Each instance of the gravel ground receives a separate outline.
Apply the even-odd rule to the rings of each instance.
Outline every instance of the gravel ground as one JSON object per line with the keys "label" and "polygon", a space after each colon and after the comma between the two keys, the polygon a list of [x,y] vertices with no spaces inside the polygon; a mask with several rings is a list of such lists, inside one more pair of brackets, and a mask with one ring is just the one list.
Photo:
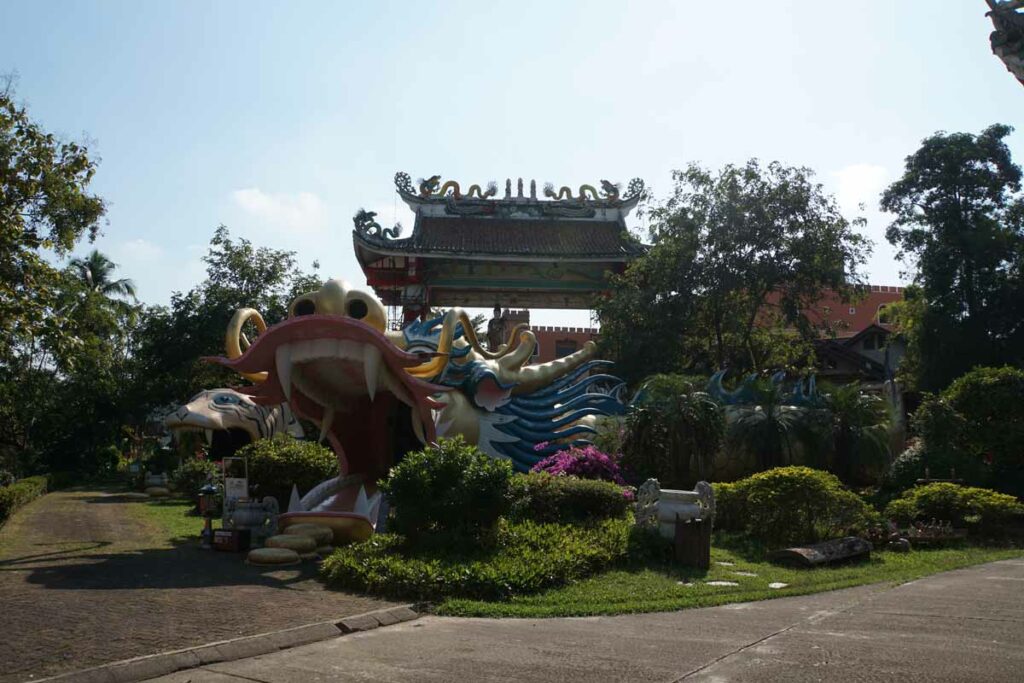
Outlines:
{"label": "gravel ground", "polygon": [[127,506],[140,504],[128,494],[99,490],[75,490],[50,493],[19,510],[0,530],[0,616],[4,621],[0,645],[0,683],[30,680],[109,662],[351,615],[392,605],[384,601],[324,589],[315,578],[315,565],[310,563],[271,572],[244,565],[242,555],[199,550],[197,542],[171,544],[161,531],[128,512]]}

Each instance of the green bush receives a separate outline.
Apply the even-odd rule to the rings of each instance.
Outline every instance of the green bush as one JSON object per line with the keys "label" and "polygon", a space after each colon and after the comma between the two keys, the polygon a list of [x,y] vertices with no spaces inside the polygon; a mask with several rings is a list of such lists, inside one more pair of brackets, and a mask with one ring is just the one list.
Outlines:
{"label": "green bush", "polygon": [[950,483],[933,483],[908,490],[899,498],[890,502],[885,510],[885,515],[898,523],[907,524],[917,521],[949,521],[956,527],[973,528],[985,535],[998,535],[1004,532],[1007,526],[1024,522],[1024,507],[1015,497],[987,489],[961,486]]}
{"label": "green bush", "polygon": [[170,484],[177,492],[197,501],[199,489],[208,482],[216,479],[219,473],[219,469],[211,460],[192,458],[185,461],[170,474]]}
{"label": "green bush", "polygon": [[782,467],[759,473],[726,486],[716,486],[716,525],[723,530],[740,531],[770,547],[808,543],[864,530],[878,522],[878,515],[857,495],[843,486],[836,476],[826,472],[805,467]]}
{"label": "green bush", "polygon": [[532,473],[514,476],[511,483],[512,501],[511,518],[546,523],[561,523],[582,522],[625,517],[633,501],[632,491],[611,482],[563,476],[555,476],[545,473]]}
{"label": "green bush", "polygon": [[626,556],[632,541],[632,520],[615,518],[592,525],[540,524],[533,522],[504,523],[498,526],[495,545],[490,548],[465,543],[449,545],[409,545],[401,536],[390,534],[378,535],[367,541],[339,549],[322,563],[321,572],[328,584],[336,588],[358,591],[400,600],[437,600],[447,597],[494,600],[531,593],[579,580],[604,569]]}
{"label": "green bush", "polygon": [[334,453],[320,444],[310,441],[300,441],[286,434],[279,434],[269,439],[260,439],[239,450],[237,455],[248,457],[249,486],[255,486],[257,496],[274,496],[282,506],[286,508],[293,485],[297,487],[301,496],[325,480],[338,475],[338,462]]}
{"label": "green bush", "polygon": [[4,523],[16,509],[46,493],[48,481],[46,476],[34,476],[21,479],[12,484],[0,488],[0,524]]}
{"label": "green bush", "polygon": [[510,485],[512,469],[510,462],[493,459],[458,436],[452,439],[441,439],[438,444],[406,454],[380,487],[393,506],[393,531],[413,538],[424,532],[463,532],[474,536],[492,529],[511,504]]}
{"label": "green bush", "polygon": [[740,482],[716,482],[712,484],[715,498],[715,511],[714,526],[716,530],[736,532],[741,532],[745,530],[747,519],[745,493],[739,486]]}
{"label": "green bush", "polygon": [[978,367],[954,381],[943,393],[943,397],[963,420],[961,428],[961,445],[974,463],[981,463],[986,470],[985,482],[1005,492],[1024,497],[1024,369],[1009,367]]}

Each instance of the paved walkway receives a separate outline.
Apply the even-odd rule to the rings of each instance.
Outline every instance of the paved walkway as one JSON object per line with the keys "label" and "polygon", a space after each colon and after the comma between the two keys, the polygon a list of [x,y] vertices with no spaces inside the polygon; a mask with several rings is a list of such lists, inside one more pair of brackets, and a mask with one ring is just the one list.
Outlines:
{"label": "paved walkway", "polygon": [[156,679],[162,683],[207,683],[343,681],[645,681],[975,681],[1020,683],[1024,678],[1024,560],[1010,560],[937,575],[898,587],[868,586],[807,596],[659,614],[548,620],[492,620],[431,617],[244,660],[211,665]]}
{"label": "paved walkway", "polygon": [[392,604],[322,589],[312,564],[270,572],[244,565],[243,556],[199,550],[196,542],[170,543],[165,533],[130,512],[128,506],[143,504],[111,491],[76,491],[52,492],[21,509],[0,530],[0,683],[28,680],[114,661],[361,613]]}

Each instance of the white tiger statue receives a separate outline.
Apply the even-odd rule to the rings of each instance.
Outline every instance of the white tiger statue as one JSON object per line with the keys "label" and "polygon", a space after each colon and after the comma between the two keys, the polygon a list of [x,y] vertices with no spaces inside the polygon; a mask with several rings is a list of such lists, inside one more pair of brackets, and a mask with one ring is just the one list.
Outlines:
{"label": "white tiger statue", "polygon": [[173,433],[179,431],[199,431],[205,434],[207,444],[212,446],[226,436],[236,448],[244,445],[245,438],[239,438],[243,433],[248,436],[248,442],[271,437],[278,433],[287,433],[296,438],[304,438],[304,431],[287,403],[265,406],[258,405],[248,396],[229,388],[216,388],[198,393],[187,403],[166,416],[163,422],[164,426]]}

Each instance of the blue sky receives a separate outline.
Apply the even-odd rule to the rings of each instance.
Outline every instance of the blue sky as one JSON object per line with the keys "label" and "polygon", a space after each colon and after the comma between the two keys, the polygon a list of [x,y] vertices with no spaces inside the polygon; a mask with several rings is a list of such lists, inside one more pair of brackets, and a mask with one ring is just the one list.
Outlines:
{"label": "blue sky", "polygon": [[[878,194],[924,137],[937,130],[978,131],[996,121],[1016,126],[1011,145],[1019,162],[1024,161],[1024,90],[988,50],[989,24],[983,0],[649,2],[118,2],[0,0],[0,71],[19,73],[18,96],[47,128],[72,138],[89,137],[102,160],[93,188],[110,202],[109,221],[95,246],[114,257],[148,303],[165,303],[172,291],[190,289],[204,276],[200,257],[218,223],[255,243],[296,250],[303,267],[318,258],[322,274],[365,284],[351,248],[351,217],[361,206],[411,227],[410,216],[393,192],[392,176],[400,169],[420,178],[438,173],[466,184],[521,176],[559,185],[643,177],[658,196],[668,194],[671,170],[695,161],[712,168],[753,157],[812,167],[852,218],[863,201],[876,252],[867,269],[874,284],[897,284],[900,268],[883,236],[887,218],[877,211]],[[534,312],[534,322],[585,325],[587,313]]]}

